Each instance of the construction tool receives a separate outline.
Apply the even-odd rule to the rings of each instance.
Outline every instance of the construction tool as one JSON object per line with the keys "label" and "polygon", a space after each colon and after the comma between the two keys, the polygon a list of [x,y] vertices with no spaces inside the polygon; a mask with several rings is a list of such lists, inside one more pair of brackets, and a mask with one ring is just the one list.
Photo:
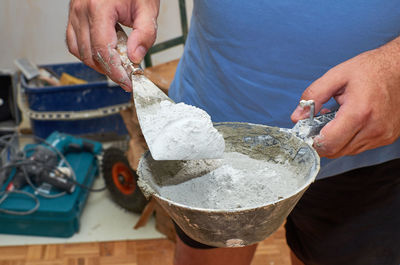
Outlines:
{"label": "construction tool", "polygon": [[[205,112],[194,107],[188,109],[184,114],[185,118],[181,118],[177,121],[171,118],[172,122],[163,127],[162,131],[154,127],[155,125],[166,121],[161,119],[157,120],[157,114],[161,112],[161,105],[166,106],[174,106],[165,103],[175,104],[172,100],[146,77],[145,78],[144,72],[140,66],[131,62],[128,57],[126,44],[128,38],[121,26],[117,24],[116,29],[118,42],[116,48],[120,56],[124,68],[132,81],[133,97],[140,126],[147,144],[154,159],[159,160],[185,160],[213,158],[218,158],[222,157],[224,149],[224,142],[223,138],[213,126],[210,117]],[[199,126],[194,130],[183,130],[187,126],[192,126],[197,122],[193,117],[200,117],[200,122],[206,126]],[[155,123],[144,122],[149,116],[156,117]],[[174,143],[169,147],[165,149],[162,145],[165,143]],[[179,131],[180,136],[176,138],[176,131]],[[206,115],[198,115],[199,110]],[[200,137],[205,138],[205,141],[200,140]],[[166,120],[168,121],[171,117],[167,116]],[[185,152],[180,152],[176,150],[185,150]],[[207,134],[207,138],[202,136]],[[166,149],[171,151],[172,152],[165,151]]]}
{"label": "construction tool", "polygon": [[[102,154],[102,143],[54,131],[45,141],[34,136],[22,135],[11,135],[17,144],[21,138],[35,139],[35,143],[27,143],[23,146],[7,144],[12,153],[5,162],[0,165],[0,172],[10,168],[6,181],[0,188],[0,233],[11,234],[59,237],[69,237],[79,231],[80,225],[80,218],[90,191],[100,191],[104,190],[91,188],[98,173],[99,162],[97,157]],[[1,139],[8,140],[9,138]]]}

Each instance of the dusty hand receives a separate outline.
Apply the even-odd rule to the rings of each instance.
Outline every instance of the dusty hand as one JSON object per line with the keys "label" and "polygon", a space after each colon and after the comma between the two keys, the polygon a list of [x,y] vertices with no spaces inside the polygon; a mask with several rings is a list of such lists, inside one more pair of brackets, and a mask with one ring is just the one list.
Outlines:
{"label": "dusty hand", "polygon": [[[400,135],[400,37],[379,48],[363,53],[334,67],[308,87],[302,95],[302,99],[313,99],[316,104],[316,113],[320,110],[323,104],[333,97],[339,103],[340,107],[334,120],[329,123],[321,130],[320,135],[314,139],[314,146],[320,155],[331,158],[335,158],[346,155],[354,155],[367,150],[393,143]],[[291,117],[294,122],[306,118],[307,111],[297,107]]]}
{"label": "dusty hand", "polygon": [[128,55],[131,61],[135,63],[140,63],[147,51],[155,41],[157,28],[156,19],[158,15],[159,5],[159,0],[71,0],[66,37],[67,44],[70,52],[87,65],[102,73],[106,74],[114,81],[119,84],[127,91],[131,91],[131,83],[125,71],[121,66],[121,62],[116,50],[117,38],[115,28],[116,22],[134,28],[128,39]]}

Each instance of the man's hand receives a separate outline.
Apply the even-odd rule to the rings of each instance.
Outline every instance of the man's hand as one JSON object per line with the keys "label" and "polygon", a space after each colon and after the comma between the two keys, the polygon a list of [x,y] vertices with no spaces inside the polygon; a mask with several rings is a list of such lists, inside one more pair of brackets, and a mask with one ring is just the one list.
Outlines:
{"label": "man's hand", "polygon": [[140,63],[147,51],[153,44],[155,40],[157,27],[156,21],[158,14],[160,0],[71,0],[70,5],[69,16],[66,37],[67,44],[70,52],[89,66],[102,73],[106,74],[114,81],[119,84],[127,91],[131,91],[131,83],[125,70],[122,68],[119,56],[115,49],[117,42],[117,38],[115,28],[116,22],[134,28],[128,39],[128,55],[131,61],[135,63]]}
{"label": "man's hand", "polygon": [[[314,140],[314,146],[320,155],[330,158],[335,158],[346,155],[354,155],[364,151],[393,143],[400,135],[400,37],[379,48],[363,53],[334,67],[308,87],[302,95],[302,99],[315,101],[316,114],[321,108],[323,103],[326,103],[332,96],[340,105],[336,117],[322,129],[319,135]],[[294,122],[306,118],[307,111],[299,107],[293,113],[291,117]]]}

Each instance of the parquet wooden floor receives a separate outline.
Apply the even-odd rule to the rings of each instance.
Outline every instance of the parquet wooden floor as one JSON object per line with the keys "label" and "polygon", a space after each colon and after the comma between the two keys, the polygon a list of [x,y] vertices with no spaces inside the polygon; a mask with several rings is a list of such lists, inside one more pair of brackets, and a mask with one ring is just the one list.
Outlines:
{"label": "parquet wooden floor", "polygon": [[[174,248],[174,243],[166,239],[161,239],[157,240],[148,240],[105,242],[70,244],[38,245],[10,247],[0,247],[0,265],[172,265]],[[259,244],[252,265],[291,265],[290,261],[289,250],[286,244],[283,227],[267,239]]]}

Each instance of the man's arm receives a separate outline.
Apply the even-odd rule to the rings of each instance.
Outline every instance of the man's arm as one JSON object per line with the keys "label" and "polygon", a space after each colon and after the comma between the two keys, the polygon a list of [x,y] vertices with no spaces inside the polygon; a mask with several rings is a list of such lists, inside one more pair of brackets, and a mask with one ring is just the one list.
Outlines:
{"label": "man's arm", "polygon": [[[311,84],[303,93],[302,98],[306,100],[313,99],[316,105],[316,113],[332,96],[341,105],[334,120],[329,123],[321,130],[320,135],[315,138],[314,146],[320,155],[325,157],[334,158],[346,155],[353,155],[371,149],[390,144],[397,140],[400,135],[400,36],[385,45],[373,50],[365,52],[332,68],[320,78]],[[293,113],[291,118],[295,122],[307,116],[307,111],[299,107]]]}
{"label": "man's arm", "polygon": [[117,41],[115,26],[118,22],[133,29],[128,39],[127,47],[129,59],[135,63],[140,63],[147,51],[155,41],[157,28],[156,20],[158,15],[159,7],[159,0],[71,0],[70,5],[68,23],[66,35],[67,44],[70,52],[87,65],[108,76],[126,90],[131,92],[131,83],[126,73],[122,68],[120,58],[115,50]]}

